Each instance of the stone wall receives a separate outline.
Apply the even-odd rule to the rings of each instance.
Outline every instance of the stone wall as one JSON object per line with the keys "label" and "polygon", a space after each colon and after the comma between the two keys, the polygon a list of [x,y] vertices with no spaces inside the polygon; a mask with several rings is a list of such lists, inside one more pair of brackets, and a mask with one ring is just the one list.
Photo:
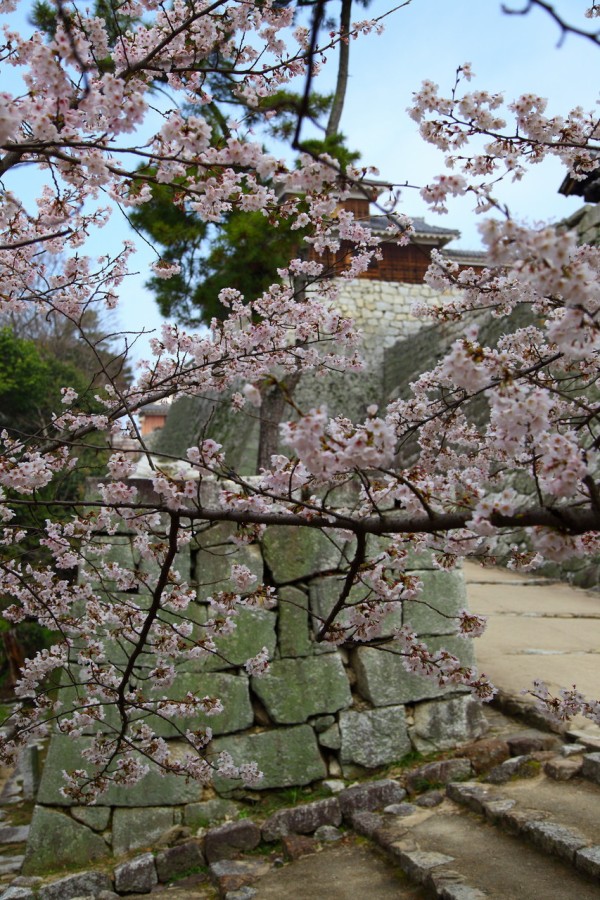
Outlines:
{"label": "stone wall", "polygon": [[[456,687],[446,688],[406,671],[393,643],[386,645],[388,653],[369,647],[336,647],[315,641],[315,633],[338,597],[343,578],[335,572],[353,547],[309,529],[268,528],[260,543],[238,548],[229,542],[234,526],[220,524],[208,530],[201,543],[182,555],[177,567],[197,581],[197,601],[190,613],[198,634],[209,615],[206,599],[217,585],[225,590],[231,562],[241,562],[278,590],[276,609],[239,609],[236,631],[218,641],[218,653],[202,660],[189,660],[180,666],[175,685],[168,695],[179,696],[188,690],[222,698],[225,709],[221,714],[177,723],[180,728],[210,725],[215,736],[211,749],[215,755],[226,749],[237,763],[254,759],[265,774],[258,791],[310,784],[335,775],[352,779],[397,761],[412,751],[427,752],[449,748],[480,733],[482,716],[476,701]],[[92,809],[73,805],[60,792],[63,771],[81,767],[81,752],[90,738],[71,739],[57,734],[51,739],[37,798],[24,872],[30,875],[116,856],[148,844],[172,825],[182,823],[197,829],[212,804],[247,793],[238,782],[215,779],[215,793],[194,783],[152,771],[138,786],[109,790]],[[423,635],[434,649],[445,647],[469,664],[473,662],[472,643],[456,636],[452,616],[466,603],[463,573],[434,570],[429,556],[413,556],[408,567],[425,585],[421,600],[391,606],[380,631],[383,636],[391,635],[395,627],[406,623]],[[249,677],[243,663],[266,646],[272,659],[270,672],[261,678]],[[139,566],[127,534],[112,539],[110,556],[124,565]],[[169,722],[154,720],[157,731],[177,746],[177,731]],[[355,587],[349,602],[361,601],[365,592]],[[144,603],[140,595],[128,595],[128,602]],[[69,690],[64,691],[65,704],[70,702]]]}

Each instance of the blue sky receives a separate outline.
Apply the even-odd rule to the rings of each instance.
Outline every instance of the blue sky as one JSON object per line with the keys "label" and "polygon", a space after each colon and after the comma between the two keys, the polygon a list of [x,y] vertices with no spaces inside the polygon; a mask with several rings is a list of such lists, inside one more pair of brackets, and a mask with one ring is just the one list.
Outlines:
{"label": "blue sky", "polygon": [[[470,86],[505,92],[509,100],[528,89],[549,98],[548,113],[562,113],[578,104],[593,110],[598,98],[596,75],[600,52],[588,41],[570,35],[559,49],[560,32],[543,11],[535,8],[528,16],[508,16],[502,13],[500,0],[415,0],[388,18],[384,35],[363,37],[351,43],[351,77],[341,126],[351,147],[361,152],[361,163],[378,166],[382,179],[422,185],[443,170],[443,154],[421,142],[415,123],[405,114],[413,93],[426,77],[436,81],[445,92],[451,90],[457,65],[470,61],[477,76]],[[524,180],[516,185],[506,184],[497,192],[516,217],[531,223],[561,219],[580,206],[579,199],[566,199],[556,193],[564,173],[559,163],[551,160],[533,168]],[[120,326],[127,331],[158,327],[161,321],[151,295],[143,288],[148,266],[155,258],[145,246],[134,262],[139,274],[126,281],[118,314]],[[478,248],[477,221],[470,200],[451,201],[449,215],[440,217],[429,212],[415,191],[406,190],[402,197],[402,212],[425,216],[435,224],[459,228],[463,236],[456,246]],[[582,18],[589,0],[555,0],[555,8],[577,25],[599,23]],[[108,231],[99,234],[101,252],[105,252],[107,236],[116,241],[132,236],[116,212]],[[374,0],[367,11],[357,6],[353,19],[378,16],[391,6],[383,0]],[[323,92],[334,84],[336,59],[334,53],[316,85]],[[524,8],[526,0],[504,0],[512,8]]]}

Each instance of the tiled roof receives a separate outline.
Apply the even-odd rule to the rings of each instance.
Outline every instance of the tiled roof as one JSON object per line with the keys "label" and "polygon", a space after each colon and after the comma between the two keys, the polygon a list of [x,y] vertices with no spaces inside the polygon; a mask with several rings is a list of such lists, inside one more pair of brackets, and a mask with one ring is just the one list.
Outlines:
{"label": "tiled roof", "polygon": [[[451,229],[429,224],[421,217],[414,217],[412,220],[414,231],[414,240],[419,243],[419,238],[432,238],[442,244],[444,244],[460,236],[460,232],[456,229]],[[377,233],[385,232],[394,219],[393,215],[389,217],[383,216],[371,216],[368,221],[369,225],[373,232]]]}

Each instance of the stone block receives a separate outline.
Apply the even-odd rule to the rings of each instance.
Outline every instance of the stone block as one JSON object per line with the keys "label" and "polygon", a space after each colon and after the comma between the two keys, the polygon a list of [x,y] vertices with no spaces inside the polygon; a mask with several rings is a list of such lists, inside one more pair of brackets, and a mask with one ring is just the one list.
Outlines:
{"label": "stone block", "polygon": [[158,881],[157,873],[154,858],[150,852],[141,855],[118,866],[114,869],[115,887],[116,891],[121,894],[132,893],[150,893]]}
{"label": "stone block", "polygon": [[253,821],[245,819],[240,821],[227,823],[209,830],[205,836],[204,843],[204,852],[209,864],[218,860],[236,858],[241,851],[251,851],[259,845],[261,837],[261,830]]}
{"label": "stone block", "polygon": [[[157,769],[151,768],[148,774],[139,782],[125,789],[111,786],[100,798],[103,805],[129,807],[175,805],[193,802],[199,800],[202,789],[197,782],[189,781],[175,775],[161,775]],[[44,767],[38,793],[38,803],[59,806],[69,806],[71,802],[60,793],[63,782],[62,775],[63,770],[70,771],[81,768],[88,769],[89,765],[81,755],[81,751],[90,744],[87,738],[73,739],[64,735],[53,735]],[[85,826],[75,823],[80,829]]]}
{"label": "stone block", "polygon": [[113,853],[117,856],[121,856],[132,850],[148,847],[173,825],[173,807],[145,807],[138,809],[115,809],[113,815],[112,840]]}
{"label": "stone block", "polygon": [[287,834],[282,837],[282,845],[285,858],[291,861],[299,859],[316,851],[316,842],[314,838],[305,835],[293,834]]}
{"label": "stone block", "polygon": [[342,739],[342,745],[340,753],[342,763],[355,763],[366,768],[374,768],[397,761],[407,754],[411,749],[403,706],[391,706],[367,711],[343,711],[340,715],[340,727]]}
{"label": "stone block", "polygon": [[112,881],[106,873],[89,871],[71,875],[40,887],[37,897],[41,900],[70,900],[84,896],[91,895],[95,896],[102,891],[110,891],[112,887]]}
{"label": "stone block", "polygon": [[206,861],[199,840],[192,840],[164,849],[157,853],[155,863],[159,882],[164,883],[172,879],[186,874],[204,865]]}
{"label": "stone block", "polygon": [[284,584],[314,575],[320,571],[337,567],[341,560],[341,553],[328,537],[317,529],[307,528],[275,527],[268,527],[262,540],[264,557],[275,583]]}
{"label": "stone block", "polygon": [[325,713],[333,713],[352,704],[352,699],[350,689],[342,661],[336,653],[324,656],[274,660],[271,664],[270,671],[260,678],[252,678],[251,683],[253,690],[262,702],[273,721],[282,724],[293,724],[305,722],[309,717]]}
{"label": "stone block", "polygon": [[262,826],[262,836],[265,841],[275,841],[289,833],[308,834],[315,832],[321,825],[339,825],[342,820],[340,805],[337,798],[332,797],[327,799],[301,805],[294,808],[280,810],[269,817]]}
{"label": "stone block", "polygon": [[471,764],[469,760],[464,758],[447,759],[425,764],[410,772],[407,776],[406,783],[410,792],[418,792],[432,785],[445,784],[451,782],[468,778],[471,774]]}
{"label": "stone block", "polygon": [[348,820],[353,830],[358,834],[365,837],[372,838],[379,829],[383,826],[384,821],[384,816],[373,812],[365,811],[358,811],[350,814]]}
{"label": "stone block", "polygon": [[551,822],[531,822],[524,830],[531,841],[547,853],[558,856],[570,862],[574,862],[576,853],[588,844],[587,838],[579,832]]}
{"label": "stone block", "polygon": [[586,778],[595,783],[600,785],[600,752],[588,753],[583,756],[582,775]]}
{"label": "stone block", "polygon": [[375,781],[353,786],[341,791],[338,796],[340,806],[344,819],[351,819],[358,812],[370,811],[384,807],[390,804],[402,802],[406,796],[406,792],[394,779],[382,779]]}
{"label": "stone block", "polygon": [[71,814],[73,818],[95,831],[103,831],[107,829],[109,824],[111,811],[110,807],[102,806],[91,806],[89,807],[71,807]]}
{"label": "stone block", "polygon": [[539,762],[530,755],[513,757],[494,767],[488,772],[484,779],[485,782],[493,784],[504,784],[516,777],[525,778],[530,777],[534,777],[540,772],[541,766]]}
{"label": "stone block", "polygon": [[226,734],[242,730],[252,725],[254,718],[249,692],[249,683],[246,675],[235,675],[219,672],[207,672],[200,674],[189,672],[178,672],[173,685],[167,690],[158,688],[154,694],[160,697],[167,696],[174,699],[183,698],[189,692],[201,696],[207,696],[221,699],[224,708],[220,714],[210,716],[200,713],[190,718],[177,718],[176,725],[165,718],[155,715],[149,716],[146,721],[160,737],[176,737],[181,730],[195,730],[210,727],[214,735]]}
{"label": "stone block", "polygon": [[278,590],[279,603],[278,608],[278,646],[281,657],[303,657],[309,655],[311,651],[311,643],[309,631],[308,597],[305,592],[293,587],[283,587]]}
{"label": "stone block", "polygon": [[413,880],[421,884],[425,882],[430,870],[439,866],[444,866],[454,861],[453,857],[436,852],[431,852],[419,850],[407,850],[399,849],[395,855],[396,858],[404,872]]}
{"label": "stone block", "polygon": [[416,571],[412,572],[423,584],[423,588],[417,599],[403,602],[403,623],[420,635],[440,635],[455,634],[457,630],[455,617],[459,610],[467,606],[466,587],[462,570],[458,569],[451,571]]}
{"label": "stone block", "polygon": [[464,742],[480,737],[485,731],[487,726],[479,703],[469,695],[443,700],[435,700],[416,704],[414,715],[414,724],[410,730],[411,742],[416,750],[426,753],[452,748]]}
{"label": "stone block", "polygon": [[[215,639],[216,653],[199,658],[186,660],[178,666],[178,670],[184,672],[210,672],[240,667],[250,658],[254,657],[266,645],[270,658],[274,657],[276,645],[276,614],[270,610],[240,608],[235,618],[236,628],[231,634]],[[200,617],[205,623],[210,616],[208,607],[203,607]],[[198,631],[201,636],[202,628],[198,625]]]}
{"label": "stone block", "polygon": [[595,879],[600,881],[600,846],[596,845],[578,850],[575,856],[575,863],[577,868],[589,875]]}
{"label": "stone block", "polygon": [[352,653],[354,671],[357,679],[357,688],[362,697],[375,706],[382,707],[414,702],[418,700],[438,697],[448,692],[448,688],[439,686],[434,680],[408,672],[404,665],[402,656],[368,647],[360,647]]}
{"label": "stone block", "polygon": [[246,886],[250,885],[256,880],[269,872],[270,866],[269,861],[254,859],[244,860],[220,860],[210,865],[210,874],[212,879],[217,885],[220,896],[225,896],[230,892],[237,891]]}
{"label": "stone block", "polygon": [[461,754],[470,760],[475,773],[479,774],[498,764],[502,763],[510,757],[510,749],[506,741],[498,738],[491,738],[478,741],[461,748]]}
{"label": "stone block", "polygon": [[565,759],[555,758],[546,762],[544,766],[544,771],[548,777],[558,781],[566,781],[581,774],[583,766],[583,762],[581,758],[569,758]]}
{"label": "stone block", "polygon": [[215,825],[226,819],[231,819],[237,817],[238,811],[238,807],[234,802],[220,798],[210,799],[212,800],[185,805],[183,813],[183,820],[185,825],[195,830]]}
{"label": "stone block", "polygon": [[506,739],[512,756],[518,756],[532,753],[536,751],[557,750],[561,747],[561,740],[556,735],[532,730],[511,735]]}
{"label": "stone block", "polygon": [[328,749],[337,750],[341,749],[341,733],[338,724],[336,723],[324,731],[318,734],[318,741],[321,746]]}
{"label": "stone block", "polygon": [[450,799],[467,807],[480,814],[484,814],[484,803],[490,799],[490,791],[478,783],[473,782],[469,783],[448,783],[446,790],[446,794]]}
{"label": "stone block", "polygon": [[230,539],[235,533],[237,527],[228,523],[217,523],[197,538],[197,547],[192,547],[193,579],[196,583],[198,598],[204,600],[218,591],[232,591],[237,593],[237,588],[230,578],[231,566],[237,564],[246,566],[256,577],[258,585],[263,582],[263,561],[259,545],[236,546]]}
{"label": "stone block", "polygon": [[[240,735],[217,738],[213,741],[212,748],[216,757],[222,751],[230,752],[236,766],[254,759],[263,774],[263,778],[257,787],[258,790],[308,784],[326,777],[327,772],[325,764],[320,754],[313,729],[306,724],[293,727],[275,729],[254,734]],[[221,793],[241,786],[238,781],[216,777],[214,781],[215,789]]]}
{"label": "stone block", "polygon": [[22,871],[24,875],[47,874],[57,870],[87,865],[105,858],[109,853],[109,849],[103,838],[82,824],[77,822],[64,813],[37,805],[34,809],[31,824],[28,844]]}
{"label": "stone block", "polygon": [[[342,576],[330,576],[317,579],[310,584],[310,607],[313,620],[312,625],[313,633],[317,633],[320,627],[330,614],[336,603],[343,587],[344,580]],[[386,609],[380,624],[374,636],[383,637],[391,636],[395,630],[402,626],[402,606],[400,602],[391,602],[386,604]],[[370,591],[364,586],[358,585],[351,589],[347,602],[351,604],[359,603],[366,599]],[[336,618],[336,622],[346,627],[350,624],[350,611],[346,609],[340,612]]]}

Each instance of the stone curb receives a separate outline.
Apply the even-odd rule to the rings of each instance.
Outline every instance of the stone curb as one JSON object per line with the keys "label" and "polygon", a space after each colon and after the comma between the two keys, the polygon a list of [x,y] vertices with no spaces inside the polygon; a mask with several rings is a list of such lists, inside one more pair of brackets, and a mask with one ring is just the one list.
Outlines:
{"label": "stone curb", "polygon": [[452,800],[476,812],[494,825],[502,828],[512,835],[524,838],[545,854],[559,858],[568,863],[575,869],[600,881],[600,845],[595,844],[587,837],[574,829],[566,827],[550,818],[550,814],[536,809],[520,809],[513,799],[494,793],[477,783],[452,783],[447,786],[447,796]]}

